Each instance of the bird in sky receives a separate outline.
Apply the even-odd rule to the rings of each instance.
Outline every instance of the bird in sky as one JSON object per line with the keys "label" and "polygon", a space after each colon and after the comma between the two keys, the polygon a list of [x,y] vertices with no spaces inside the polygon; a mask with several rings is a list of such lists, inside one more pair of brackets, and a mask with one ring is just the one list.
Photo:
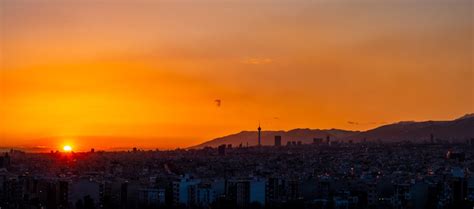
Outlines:
{"label": "bird in sky", "polygon": [[222,103],[223,102],[219,99],[217,99],[213,101],[215,102],[217,107],[220,107]]}

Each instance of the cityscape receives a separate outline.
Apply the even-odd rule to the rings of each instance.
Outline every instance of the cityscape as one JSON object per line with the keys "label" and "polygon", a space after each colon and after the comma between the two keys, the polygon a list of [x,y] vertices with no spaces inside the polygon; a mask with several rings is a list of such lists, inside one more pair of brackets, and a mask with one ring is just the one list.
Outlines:
{"label": "cityscape", "polygon": [[0,209],[474,209],[474,0],[0,0]]}
{"label": "cityscape", "polygon": [[409,141],[394,143],[363,141],[357,143],[331,140],[331,135],[324,138],[314,138],[311,144],[295,140],[282,144],[282,136],[274,136],[273,145],[262,146],[261,141],[261,129],[260,125],[255,136],[256,146],[234,146],[228,144],[200,149],[178,149],[169,151],[133,149],[119,152],[90,151],[76,153],[67,145],[61,150],[48,153],[27,153],[12,149],[0,158],[0,208],[17,209],[59,209],[63,208],[80,209],[96,209],[186,208],[333,208],[337,209],[382,208],[400,209],[405,208],[472,208],[474,204],[474,137],[464,143],[435,142],[431,134],[431,140],[423,143],[413,143]]}

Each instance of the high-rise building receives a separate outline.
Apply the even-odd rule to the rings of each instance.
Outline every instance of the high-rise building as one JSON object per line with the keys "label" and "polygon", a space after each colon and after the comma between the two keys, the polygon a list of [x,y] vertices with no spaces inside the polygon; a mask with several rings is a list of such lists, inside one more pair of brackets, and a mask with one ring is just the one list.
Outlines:
{"label": "high-rise building", "polygon": [[226,153],[226,146],[228,145],[222,144],[224,145],[220,145],[218,148],[218,152],[220,156],[224,156]]}
{"label": "high-rise building", "polygon": [[182,204],[185,205],[192,205],[196,203],[197,193],[197,187],[201,180],[189,178],[191,177],[187,175],[186,175],[182,177],[181,177],[179,181],[174,181],[173,184],[173,203],[176,205]]}
{"label": "high-rise building", "polygon": [[249,208],[250,204],[258,204],[263,207],[265,206],[266,190],[266,181],[258,179],[240,179],[238,180],[232,180],[228,182],[227,191],[227,195],[232,202],[239,208]]}
{"label": "high-rise building", "polygon": [[5,155],[1,157],[0,158],[0,168],[8,168],[10,165],[10,161],[11,163],[10,157],[8,153],[5,153]]}
{"label": "high-rise building", "polygon": [[126,208],[126,207],[128,203],[128,192],[129,184],[128,182],[124,182],[120,184],[120,204],[122,209]]}
{"label": "high-rise building", "polygon": [[197,188],[196,201],[197,205],[203,207],[208,207],[215,201],[216,197],[216,193],[213,189],[211,184],[207,183],[200,183]]}
{"label": "high-rise building", "polygon": [[68,207],[69,199],[69,183],[66,181],[59,181],[59,208],[66,208]]}
{"label": "high-rise building", "polygon": [[145,206],[150,207],[154,206],[155,207],[166,204],[165,203],[165,189],[151,188],[142,188],[138,190],[138,200],[141,206]]}
{"label": "high-rise building", "polygon": [[283,137],[279,136],[275,136],[274,138],[275,142],[275,146],[281,146],[281,138]]}
{"label": "high-rise building", "polygon": [[313,138],[313,144],[322,144],[323,140],[323,138]]}
{"label": "high-rise building", "polygon": [[268,179],[266,189],[266,196],[265,198],[267,202],[265,203],[270,205],[278,203],[284,201],[284,194],[286,193],[285,182],[283,179],[273,177]]}

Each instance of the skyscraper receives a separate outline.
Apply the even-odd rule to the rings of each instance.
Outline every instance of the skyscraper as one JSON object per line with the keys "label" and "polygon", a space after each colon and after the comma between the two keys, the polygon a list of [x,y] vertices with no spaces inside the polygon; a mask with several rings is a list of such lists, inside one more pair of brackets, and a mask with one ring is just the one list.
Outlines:
{"label": "skyscraper", "polygon": [[225,156],[226,152],[226,146],[224,143],[222,146],[221,144],[218,148],[218,152],[220,156]]}
{"label": "skyscraper", "polygon": [[275,142],[274,141],[275,144],[273,145],[277,146],[281,146],[281,138],[283,137],[279,136],[275,136],[274,138]]}
{"label": "skyscraper", "polygon": [[5,153],[5,155],[0,157],[0,168],[8,168],[10,165],[10,157],[8,153]]}
{"label": "skyscraper", "polygon": [[313,138],[313,144],[317,144],[315,145],[319,144],[322,144],[323,142],[323,138]]}

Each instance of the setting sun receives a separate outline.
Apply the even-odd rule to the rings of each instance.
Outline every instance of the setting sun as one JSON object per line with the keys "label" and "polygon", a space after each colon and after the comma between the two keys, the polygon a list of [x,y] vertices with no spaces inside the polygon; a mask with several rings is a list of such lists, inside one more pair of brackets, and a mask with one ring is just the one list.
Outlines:
{"label": "setting sun", "polygon": [[68,152],[72,151],[72,147],[68,145],[65,145],[63,148],[64,151]]}

